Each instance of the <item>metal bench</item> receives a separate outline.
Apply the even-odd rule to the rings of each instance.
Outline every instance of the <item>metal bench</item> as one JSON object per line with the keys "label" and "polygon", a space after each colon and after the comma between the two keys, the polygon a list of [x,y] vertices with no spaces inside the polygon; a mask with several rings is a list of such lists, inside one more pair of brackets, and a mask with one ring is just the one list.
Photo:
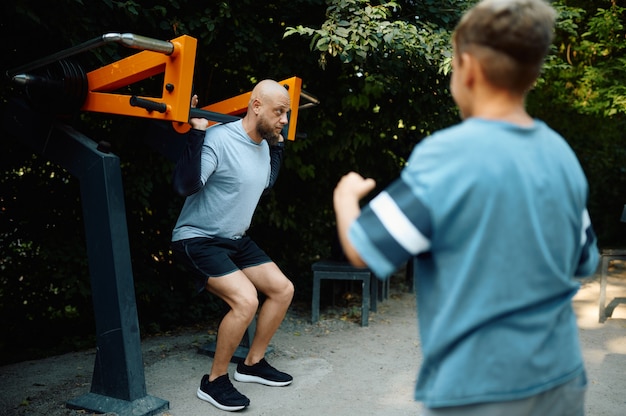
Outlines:
{"label": "metal bench", "polygon": [[[600,285],[599,308],[599,322],[604,323],[607,318],[611,316],[618,303],[626,303],[626,299],[622,298],[617,298],[610,302],[609,305],[606,305],[606,289],[609,271],[609,265],[612,260],[626,260],[626,249],[614,248],[601,249],[601,276]],[[626,205],[625,203],[620,220],[622,222],[626,222]]]}
{"label": "metal bench", "polygon": [[319,321],[320,294],[321,280],[338,280],[361,281],[362,291],[361,316],[361,326],[368,326],[369,316],[370,309],[375,312],[377,308],[377,301],[381,301],[387,297],[389,292],[389,280],[379,281],[371,272],[368,268],[358,268],[345,261],[323,260],[312,264],[313,278],[312,311],[312,323]]}
{"label": "metal bench", "polygon": [[599,307],[599,322],[604,323],[608,317],[611,317],[616,306],[620,303],[626,303],[626,299],[620,298],[613,299],[607,306],[606,301],[606,291],[610,262],[614,260],[626,260],[626,249],[607,248],[601,250],[601,271],[600,284]]}

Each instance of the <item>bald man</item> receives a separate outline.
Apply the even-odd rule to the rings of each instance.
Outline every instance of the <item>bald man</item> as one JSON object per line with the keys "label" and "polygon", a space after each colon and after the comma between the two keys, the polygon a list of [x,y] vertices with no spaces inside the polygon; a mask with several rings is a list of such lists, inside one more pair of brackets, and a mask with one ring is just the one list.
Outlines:
{"label": "bald man", "polygon": [[[273,261],[255,243],[246,233],[260,198],[275,182],[282,160],[284,141],[280,133],[288,122],[287,115],[290,109],[290,98],[285,88],[273,80],[263,80],[254,87],[245,117],[240,120],[208,128],[208,120],[197,118],[189,120],[192,128],[188,134],[186,147],[175,169],[173,183],[176,192],[187,197],[173,232],[172,247],[175,255],[192,273],[198,292],[206,290],[224,300],[231,308],[219,324],[216,349],[210,373],[204,375],[197,391],[198,397],[225,411],[241,410],[250,404],[250,400],[235,389],[229,379],[228,365],[247,328],[258,311],[256,330],[247,357],[238,364],[234,377],[238,382],[254,382],[270,386],[286,386],[292,382],[292,376],[274,369],[264,358],[269,342],[280,325],[293,298],[294,286]],[[266,296],[259,310],[258,291]],[[193,96],[192,105],[197,104],[197,97]]]}

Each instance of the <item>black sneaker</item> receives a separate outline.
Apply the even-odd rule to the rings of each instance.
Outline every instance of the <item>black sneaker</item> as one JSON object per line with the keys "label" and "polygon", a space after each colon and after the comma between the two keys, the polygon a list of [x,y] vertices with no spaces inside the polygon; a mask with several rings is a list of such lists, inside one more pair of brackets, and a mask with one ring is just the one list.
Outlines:
{"label": "black sneaker", "polygon": [[210,403],[222,410],[227,411],[237,411],[246,407],[250,404],[250,400],[244,395],[237,391],[230,381],[227,374],[221,376],[217,378],[212,382],[209,382],[209,374],[203,376],[200,386],[197,391],[197,397]]}
{"label": "black sneaker", "polygon": [[234,376],[235,380],[242,382],[253,382],[271,386],[284,386],[288,385],[293,381],[293,377],[290,375],[279,371],[273,367],[263,358],[261,361],[251,366],[245,365],[243,360],[238,363]]}

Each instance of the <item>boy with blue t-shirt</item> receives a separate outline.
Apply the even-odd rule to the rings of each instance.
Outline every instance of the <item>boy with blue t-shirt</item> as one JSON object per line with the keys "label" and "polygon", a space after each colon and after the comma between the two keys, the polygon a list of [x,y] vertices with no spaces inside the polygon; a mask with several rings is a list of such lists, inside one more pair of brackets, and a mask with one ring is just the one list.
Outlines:
{"label": "boy with blue t-shirt", "polygon": [[416,284],[419,326],[423,357],[414,398],[423,402],[429,416],[488,415],[583,415],[586,378],[571,299],[579,287],[574,277],[591,275],[596,269],[599,255],[587,208],[588,184],[577,158],[564,139],[544,123],[527,115],[524,98],[538,76],[553,38],[555,11],[542,0],[483,0],[466,13],[452,35],[454,51],[451,91],[463,119],[462,123],[431,135],[416,146],[400,176],[361,210],[358,201],[375,188],[375,182],[352,172],[341,178],[333,195],[340,241],[349,260],[357,266],[368,266],[379,278],[386,278],[413,257],[417,255]]}

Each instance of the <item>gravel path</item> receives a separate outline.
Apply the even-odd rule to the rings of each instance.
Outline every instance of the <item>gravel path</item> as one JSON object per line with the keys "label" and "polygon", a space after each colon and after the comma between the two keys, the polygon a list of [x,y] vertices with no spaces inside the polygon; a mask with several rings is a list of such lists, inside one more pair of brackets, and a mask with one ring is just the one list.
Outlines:
{"label": "gravel path", "polygon": [[[275,366],[294,375],[292,386],[277,388],[234,382],[235,386],[252,400],[251,406],[240,413],[248,415],[297,416],[379,416],[420,415],[421,404],[412,401],[412,392],[420,358],[414,295],[398,284],[392,284],[390,297],[378,305],[378,312],[370,314],[369,327],[361,327],[354,307],[323,309],[320,323],[310,324],[310,305],[294,305],[272,342],[273,351],[266,358]],[[0,416],[86,416],[87,412],[68,409],[65,404],[67,400],[89,393],[95,353],[91,350],[0,367]],[[590,384],[587,399],[588,416],[624,416],[626,412],[626,306],[616,308],[613,317],[602,324],[598,323],[598,280],[590,280],[583,285],[573,302],[577,312]],[[209,370],[211,358],[197,351],[215,337],[204,328],[194,328],[147,339],[142,342],[146,386],[149,395],[169,401],[169,409],[153,416],[198,416],[227,414],[194,397],[200,378]],[[626,274],[622,271],[609,280],[608,299],[626,298]]]}

